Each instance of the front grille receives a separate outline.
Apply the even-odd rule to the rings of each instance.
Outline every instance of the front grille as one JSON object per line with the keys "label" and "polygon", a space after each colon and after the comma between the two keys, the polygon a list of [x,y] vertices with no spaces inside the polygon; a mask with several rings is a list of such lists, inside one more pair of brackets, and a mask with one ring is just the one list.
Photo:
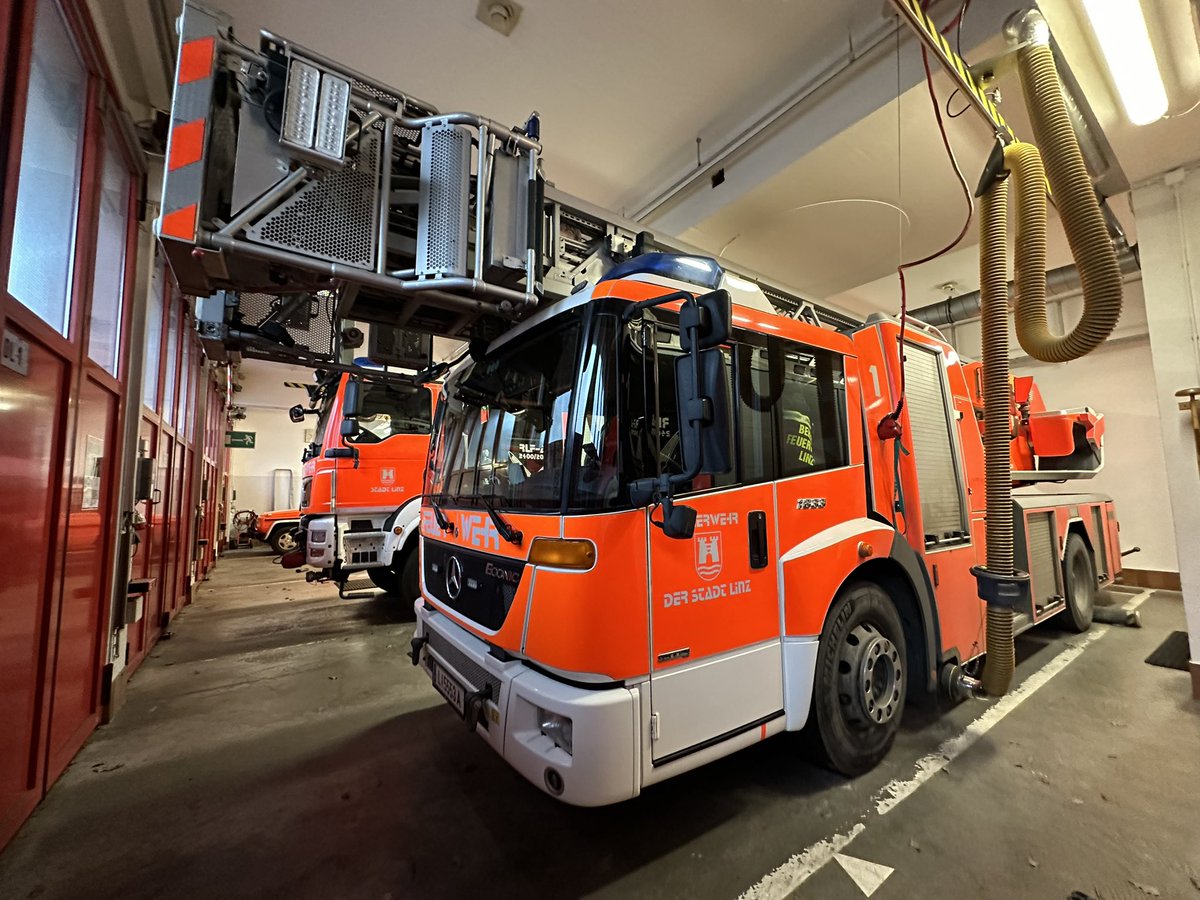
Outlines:
{"label": "front grille", "polygon": [[468,681],[470,689],[479,689],[487,685],[490,689],[490,698],[494,703],[499,701],[500,679],[476,663],[436,631],[429,628],[426,633],[429,641],[428,645],[431,650]]}
{"label": "front grille", "polygon": [[[423,543],[422,555],[426,589],[439,601],[469,619],[488,629],[497,630],[504,622],[511,607],[525,567],[525,563],[497,556],[467,551],[455,546],[427,539]],[[451,596],[447,581],[451,559],[456,559],[461,569],[459,591],[456,597]]]}

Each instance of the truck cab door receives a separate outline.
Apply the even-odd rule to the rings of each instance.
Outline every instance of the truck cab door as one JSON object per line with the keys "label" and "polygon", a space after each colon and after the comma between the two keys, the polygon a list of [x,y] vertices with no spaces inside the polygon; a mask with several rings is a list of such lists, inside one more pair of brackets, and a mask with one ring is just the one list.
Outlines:
{"label": "truck cab door", "polygon": [[[716,739],[755,729],[783,713],[782,680],[774,488],[766,469],[742,462],[728,475],[699,475],[675,500],[696,510],[696,525],[691,539],[672,539],[653,523],[662,513],[652,509],[647,539],[651,626],[652,761],[659,765],[703,748]],[[757,439],[762,417],[737,404],[736,430],[743,457],[751,459],[750,445]],[[673,409],[673,360],[668,352],[659,352],[660,409]],[[734,353],[725,352],[726,368],[732,372]]]}

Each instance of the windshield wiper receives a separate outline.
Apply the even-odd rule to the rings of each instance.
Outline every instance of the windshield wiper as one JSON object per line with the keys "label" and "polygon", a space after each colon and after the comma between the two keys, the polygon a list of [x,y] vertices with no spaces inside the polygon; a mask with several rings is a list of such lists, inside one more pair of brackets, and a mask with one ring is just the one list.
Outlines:
{"label": "windshield wiper", "polygon": [[452,531],[454,528],[453,524],[447,518],[439,505],[433,495],[429,495],[428,499],[436,520],[438,526],[443,532]]}
{"label": "windshield wiper", "polygon": [[493,501],[497,495],[477,493],[459,495],[461,499],[471,499],[481,501],[501,537],[508,542],[518,546],[522,544],[523,533],[519,530],[513,528],[501,515],[493,505]]}

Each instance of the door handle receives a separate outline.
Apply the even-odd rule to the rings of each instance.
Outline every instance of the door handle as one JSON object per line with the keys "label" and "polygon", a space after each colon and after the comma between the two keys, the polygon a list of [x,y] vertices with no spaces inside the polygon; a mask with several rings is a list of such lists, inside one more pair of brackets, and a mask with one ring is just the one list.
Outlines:
{"label": "door handle", "polygon": [[751,511],[748,518],[750,569],[761,569],[766,567],[768,563],[768,555],[766,517],[765,511]]}

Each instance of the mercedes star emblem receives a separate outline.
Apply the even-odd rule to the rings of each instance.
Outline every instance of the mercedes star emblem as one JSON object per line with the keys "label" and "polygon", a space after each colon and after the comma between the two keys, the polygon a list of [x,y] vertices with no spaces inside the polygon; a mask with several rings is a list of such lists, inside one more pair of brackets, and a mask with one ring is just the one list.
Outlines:
{"label": "mercedes star emblem", "polygon": [[457,600],[461,593],[463,582],[463,569],[460,559],[456,556],[451,556],[448,561],[445,581],[448,595],[453,600]]}

